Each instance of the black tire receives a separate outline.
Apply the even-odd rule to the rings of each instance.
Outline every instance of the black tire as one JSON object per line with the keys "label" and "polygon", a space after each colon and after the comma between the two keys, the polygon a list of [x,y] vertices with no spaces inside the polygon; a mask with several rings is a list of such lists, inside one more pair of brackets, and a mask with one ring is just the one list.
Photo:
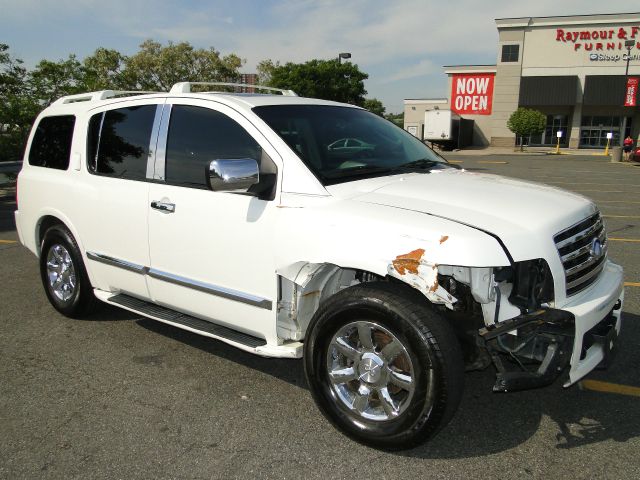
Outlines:
{"label": "black tire", "polygon": [[[48,299],[54,308],[64,315],[73,318],[85,317],[96,309],[98,301],[94,294],[76,241],[68,229],[60,223],[49,228],[45,233],[42,242],[40,260],[40,270],[43,286]],[[73,284],[72,288],[62,293],[53,286],[48,265],[52,254],[56,261],[56,254],[62,253],[65,260],[65,265],[72,265],[63,272],[68,277],[64,280],[69,284]],[[74,281],[68,280],[71,276]],[[58,275],[54,271],[53,276]]]}
{"label": "black tire", "polygon": [[[327,300],[314,315],[308,331],[304,354],[305,375],[313,397],[320,410],[331,423],[348,436],[367,445],[388,450],[406,449],[419,445],[434,435],[450,421],[458,406],[463,392],[464,364],[460,346],[450,325],[432,309],[420,293],[404,286],[385,282],[372,282],[344,289]],[[410,366],[412,393],[396,388],[400,406],[404,400],[404,409],[394,410],[384,418],[381,387],[385,388],[383,376],[389,381],[392,371],[397,369],[392,360],[387,363],[381,344],[376,344],[378,331],[392,343],[398,339],[404,348],[402,355],[403,364]],[[368,348],[378,351],[384,365],[364,365],[363,356],[353,362],[349,377],[358,376],[347,383],[341,378],[337,383],[330,378],[330,362],[350,362],[352,352],[342,358],[339,345],[343,345],[345,337],[337,337],[351,328],[358,329],[354,336],[359,352],[365,351],[358,327],[363,325],[367,328],[372,325],[372,341]],[[382,382],[380,387],[365,382],[366,406],[363,414],[356,411],[357,396],[363,396],[363,381]],[[353,406],[348,407],[344,399],[349,395],[350,389],[354,389]],[[375,371],[379,378],[366,376]],[[346,370],[332,370],[332,375]]]}

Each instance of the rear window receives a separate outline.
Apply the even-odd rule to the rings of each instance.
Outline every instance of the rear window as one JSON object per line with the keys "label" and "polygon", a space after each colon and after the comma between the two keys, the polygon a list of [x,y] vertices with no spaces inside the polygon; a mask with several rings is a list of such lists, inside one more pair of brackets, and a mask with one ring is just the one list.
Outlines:
{"label": "rear window", "polygon": [[70,159],[71,147],[75,122],[75,116],[71,115],[66,115],[62,116],[57,116],[45,117],[41,119],[36,129],[31,146],[28,160],[30,165],[49,168],[64,170],[68,168]]}
{"label": "rear window", "polygon": [[136,180],[142,180],[146,179],[147,162],[154,119],[158,106],[154,104],[117,109],[94,115],[90,120],[88,136],[88,152],[89,168],[91,172],[103,175]]}

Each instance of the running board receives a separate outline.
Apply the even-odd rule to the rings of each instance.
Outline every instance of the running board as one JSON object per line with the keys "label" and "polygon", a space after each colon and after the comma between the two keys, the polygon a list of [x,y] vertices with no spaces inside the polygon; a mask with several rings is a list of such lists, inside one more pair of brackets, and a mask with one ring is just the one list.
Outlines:
{"label": "running board", "polygon": [[122,293],[116,294],[94,288],[94,293],[99,300],[144,316],[194,333],[216,339],[245,351],[266,357],[287,358],[301,358],[303,354],[303,342],[290,341],[280,345],[276,344],[269,344],[266,340],[223,326],[207,321],[146,301]]}

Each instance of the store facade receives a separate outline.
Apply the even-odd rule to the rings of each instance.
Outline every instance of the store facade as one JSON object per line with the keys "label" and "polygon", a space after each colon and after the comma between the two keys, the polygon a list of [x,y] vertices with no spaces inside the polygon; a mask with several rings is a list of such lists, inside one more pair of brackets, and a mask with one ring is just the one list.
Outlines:
{"label": "store facade", "polygon": [[424,129],[424,111],[431,109],[450,109],[463,117],[475,121],[473,144],[478,145],[513,146],[517,140],[506,126],[508,118],[520,106],[540,110],[547,118],[545,131],[526,140],[531,145],[555,145],[561,131],[560,146],[575,148],[604,148],[610,135],[612,145],[620,145],[627,134],[637,141],[640,134],[640,98],[638,94],[640,75],[640,13],[626,14],[585,15],[558,17],[527,17],[495,20],[499,35],[496,65],[457,65],[444,67],[444,73],[448,76],[447,99],[408,99],[404,101],[405,129],[420,137]]}

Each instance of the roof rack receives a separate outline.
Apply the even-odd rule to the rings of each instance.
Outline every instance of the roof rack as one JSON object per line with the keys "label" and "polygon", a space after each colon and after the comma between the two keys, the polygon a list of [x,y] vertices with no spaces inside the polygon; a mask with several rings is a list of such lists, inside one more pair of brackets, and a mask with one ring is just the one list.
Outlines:
{"label": "roof rack", "polygon": [[147,94],[160,93],[155,91],[129,91],[107,90],[100,91],[90,92],[85,93],[65,96],[56,100],[52,105],[68,104],[82,102],[93,102],[112,98],[130,96]]}
{"label": "roof rack", "polygon": [[[282,89],[259,85],[242,83],[212,82],[180,82],[173,85],[169,93],[192,93],[191,87],[195,85],[217,86],[249,88],[263,90],[278,92],[285,96],[298,96],[295,92],[291,90]],[[217,93],[215,92],[205,92],[208,93]],[[225,92],[216,92],[220,94]]]}

